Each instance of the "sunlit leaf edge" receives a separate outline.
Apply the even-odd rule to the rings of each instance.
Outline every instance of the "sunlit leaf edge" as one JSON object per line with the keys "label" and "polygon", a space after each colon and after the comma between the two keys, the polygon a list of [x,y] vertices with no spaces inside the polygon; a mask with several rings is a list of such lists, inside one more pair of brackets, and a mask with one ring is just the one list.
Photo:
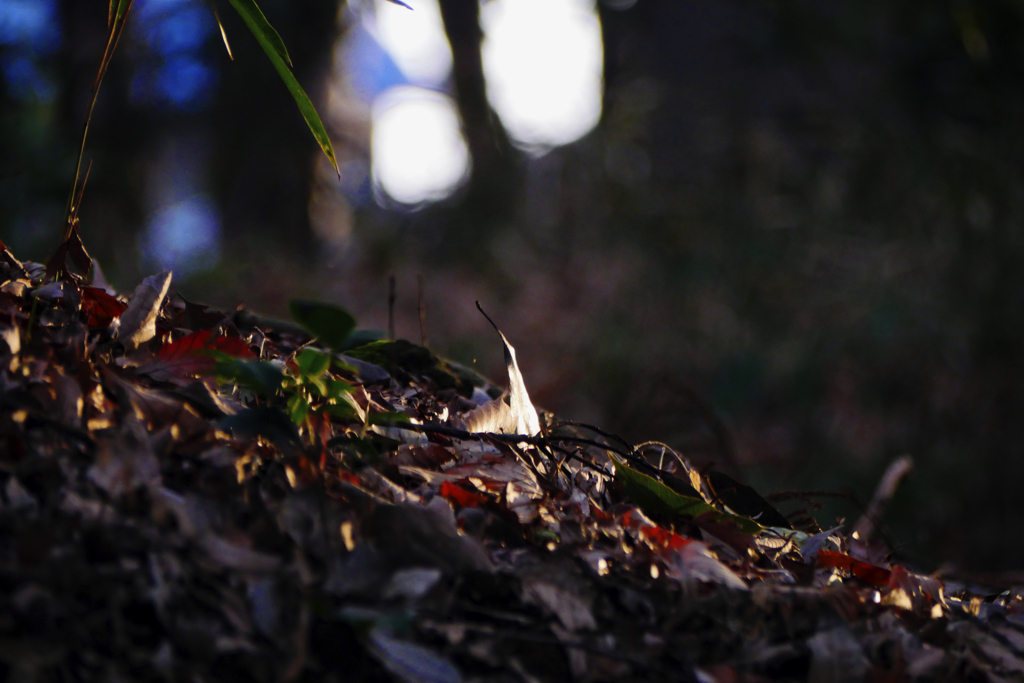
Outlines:
{"label": "sunlit leaf edge", "polygon": [[334,150],[326,130],[311,101],[291,71],[291,61],[279,35],[266,19],[262,12],[253,0],[228,0],[240,15],[270,59],[295,101],[303,117],[317,142],[329,160],[336,173],[340,174]]}
{"label": "sunlit leaf edge", "polygon": [[702,500],[682,495],[650,476],[631,468],[613,455],[610,455],[617,477],[625,489],[628,496],[642,509],[649,514],[676,517],[694,518],[710,512],[720,519],[735,522],[745,533],[755,533],[762,528],[757,522],[748,518],[718,510]]}

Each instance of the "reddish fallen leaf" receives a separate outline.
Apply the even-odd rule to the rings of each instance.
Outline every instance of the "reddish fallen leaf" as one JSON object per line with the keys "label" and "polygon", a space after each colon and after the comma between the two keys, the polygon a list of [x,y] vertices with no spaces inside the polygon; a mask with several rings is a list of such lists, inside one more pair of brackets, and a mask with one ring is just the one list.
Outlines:
{"label": "reddish fallen leaf", "polygon": [[645,526],[640,529],[640,536],[660,551],[681,549],[693,541],[669,530],[656,526]]}
{"label": "reddish fallen leaf", "polygon": [[82,292],[82,312],[85,316],[87,324],[91,327],[104,327],[109,326],[113,319],[118,317],[126,310],[127,305],[119,301],[102,289],[95,287],[83,287]]}
{"label": "reddish fallen leaf", "polygon": [[742,554],[746,553],[747,549],[755,546],[755,537],[741,528],[734,519],[720,518],[716,512],[707,512],[694,518],[693,522],[701,529],[711,534]]}
{"label": "reddish fallen leaf", "polygon": [[346,470],[338,470],[337,474],[338,478],[350,484],[362,487],[363,484],[359,477],[355,474]]}
{"label": "reddish fallen leaf", "polygon": [[598,523],[603,525],[615,522],[615,516],[602,510],[592,503],[590,507],[592,516],[596,519]]}
{"label": "reddish fallen leaf", "polygon": [[902,589],[912,603],[913,609],[918,610],[930,609],[932,605],[942,602],[942,595],[943,583],[938,579],[932,577],[914,574],[901,565],[894,565],[892,569],[888,586],[891,590]]}
{"label": "reddish fallen leaf", "polygon": [[179,360],[187,356],[208,357],[199,354],[205,351],[213,350],[220,351],[241,358],[255,358],[255,354],[250,349],[245,341],[236,337],[217,337],[211,338],[211,330],[201,330],[185,337],[175,342],[163,345],[157,353],[158,359],[169,362]]}
{"label": "reddish fallen leaf", "polygon": [[211,330],[203,330],[189,335],[179,340],[163,345],[157,353],[157,361],[140,368],[140,372],[144,372],[154,378],[164,380],[174,377],[186,377],[207,376],[213,373],[215,365],[215,359],[209,355],[207,351],[219,351],[238,358],[249,359],[256,358],[245,341],[236,337],[211,337]]}
{"label": "reddish fallen leaf", "polygon": [[446,481],[441,484],[440,491],[440,495],[450,502],[458,504],[461,508],[476,508],[488,502],[487,498],[479,494],[467,490],[455,484]]}
{"label": "reddish fallen leaf", "polygon": [[888,586],[892,573],[890,570],[867,563],[838,552],[823,550],[819,550],[818,557],[818,565],[839,568],[849,571],[853,576],[879,587],[884,587]]}

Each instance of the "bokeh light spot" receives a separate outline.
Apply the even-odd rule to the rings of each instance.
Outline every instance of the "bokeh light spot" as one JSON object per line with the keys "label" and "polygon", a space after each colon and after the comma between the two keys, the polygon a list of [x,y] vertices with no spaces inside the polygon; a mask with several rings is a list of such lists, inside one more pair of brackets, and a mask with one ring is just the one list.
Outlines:
{"label": "bokeh light spot", "polygon": [[221,229],[220,218],[212,199],[202,195],[196,195],[154,211],[142,239],[141,250],[145,262],[176,271],[176,275],[183,276],[213,267],[219,261]]}
{"label": "bokeh light spot", "polygon": [[397,202],[410,204],[443,199],[455,191],[468,177],[470,162],[467,146],[462,136],[459,116],[451,99],[441,93],[410,86],[400,86],[389,90],[379,97],[373,106],[373,124],[371,144],[372,172],[376,186]]}
{"label": "bokeh light spot", "polygon": [[489,100],[514,141],[524,148],[536,152],[572,142],[593,129],[601,116],[603,81],[603,47],[600,23],[593,0],[490,0],[481,8],[481,22],[485,35],[482,51]]}
{"label": "bokeh light spot", "polygon": [[438,87],[446,80],[451,69],[452,59],[450,47],[447,41],[437,0],[410,0],[414,11],[384,0],[375,0],[375,15],[371,30],[379,42],[389,53],[411,83],[426,87]]}

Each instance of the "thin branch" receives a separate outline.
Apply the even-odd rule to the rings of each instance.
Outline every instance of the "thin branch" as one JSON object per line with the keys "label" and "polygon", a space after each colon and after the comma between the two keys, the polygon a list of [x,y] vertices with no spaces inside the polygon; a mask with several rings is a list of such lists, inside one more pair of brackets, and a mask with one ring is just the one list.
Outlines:
{"label": "thin branch", "polygon": [[617,435],[588,424],[571,420],[561,420],[550,428],[555,429],[564,426],[574,426],[583,428],[594,432],[603,437],[614,440],[624,445],[632,450],[636,450],[628,441]]}

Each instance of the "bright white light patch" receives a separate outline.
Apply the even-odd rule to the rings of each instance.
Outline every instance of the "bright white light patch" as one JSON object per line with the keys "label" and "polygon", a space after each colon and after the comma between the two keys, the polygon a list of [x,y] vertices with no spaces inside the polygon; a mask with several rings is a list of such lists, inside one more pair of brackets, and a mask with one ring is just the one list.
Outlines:
{"label": "bright white light patch", "polygon": [[439,86],[445,81],[452,66],[452,58],[437,0],[409,0],[408,4],[413,7],[413,11],[385,0],[375,0],[375,23],[370,29],[408,79],[415,84],[430,87]]}
{"label": "bright white light patch", "polygon": [[438,200],[448,196],[468,178],[470,163],[469,153],[461,131],[460,120],[453,102],[445,95],[425,89],[407,86],[399,86],[384,92],[373,105],[373,124],[371,140],[372,171],[375,183],[394,200],[408,204]]}
{"label": "bright white light patch", "polygon": [[482,51],[489,100],[512,138],[523,147],[539,152],[574,141],[591,130],[600,119],[603,82],[603,48],[600,24],[594,0],[490,0],[481,7],[481,22],[485,35]]}

